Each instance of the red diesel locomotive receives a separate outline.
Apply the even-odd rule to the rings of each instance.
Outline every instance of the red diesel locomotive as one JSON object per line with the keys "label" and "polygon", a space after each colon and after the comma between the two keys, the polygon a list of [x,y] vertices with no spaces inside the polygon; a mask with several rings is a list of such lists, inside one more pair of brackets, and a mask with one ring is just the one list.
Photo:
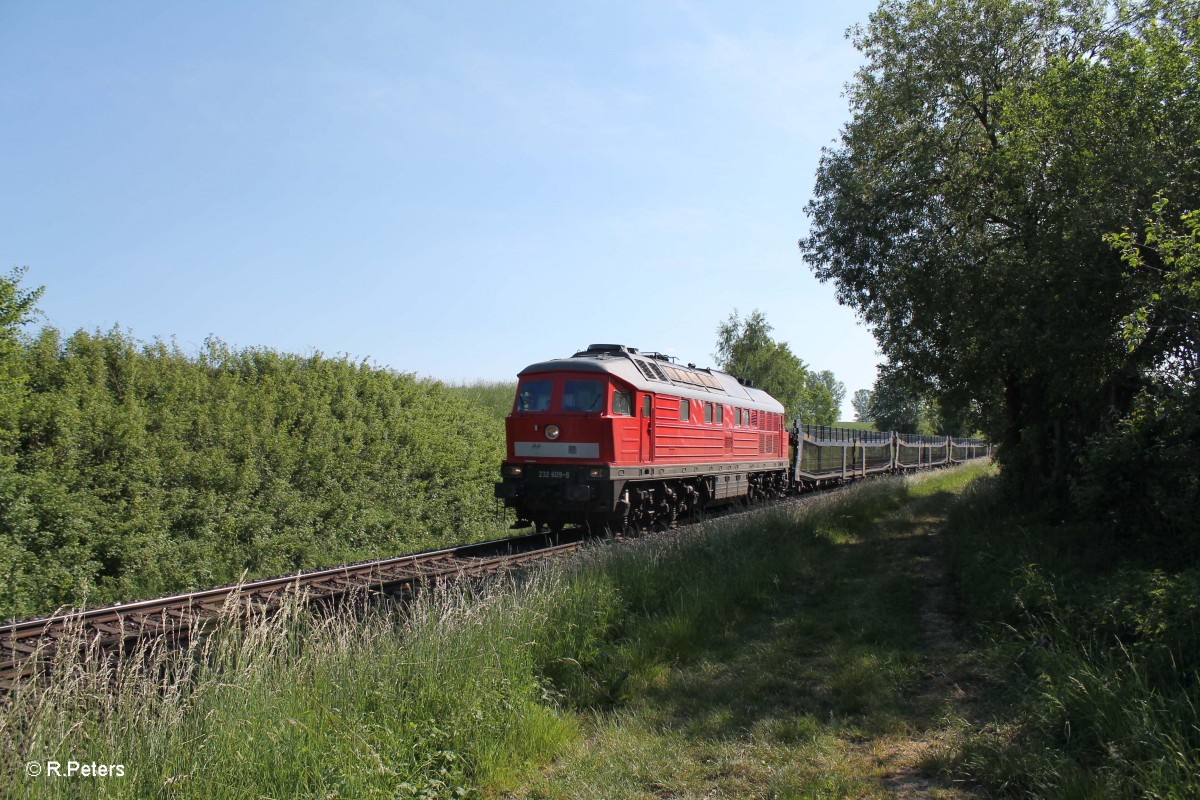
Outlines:
{"label": "red diesel locomotive", "polygon": [[788,445],[783,406],[769,395],[719,371],[674,363],[669,357],[619,345],[596,344],[567,358],[533,364],[521,372],[512,413],[506,419],[507,455],[494,494],[518,515],[516,526],[557,529],[568,523],[618,531],[657,525],[670,526],[684,514],[740,499],[758,499],[782,495],[788,490]]}

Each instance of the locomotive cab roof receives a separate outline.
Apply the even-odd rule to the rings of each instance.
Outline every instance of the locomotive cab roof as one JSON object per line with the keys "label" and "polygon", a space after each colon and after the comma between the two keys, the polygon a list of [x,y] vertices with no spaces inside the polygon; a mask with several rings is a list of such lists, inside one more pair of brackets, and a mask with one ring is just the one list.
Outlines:
{"label": "locomotive cab roof", "polygon": [[568,358],[555,359],[530,365],[520,372],[520,376],[551,372],[592,372],[610,374],[644,392],[667,393],[703,401],[729,403],[774,413],[783,413],[783,406],[766,392],[743,384],[731,375],[714,369],[679,365],[669,356],[659,353],[644,353],[635,348],[617,344],[592,344]]}

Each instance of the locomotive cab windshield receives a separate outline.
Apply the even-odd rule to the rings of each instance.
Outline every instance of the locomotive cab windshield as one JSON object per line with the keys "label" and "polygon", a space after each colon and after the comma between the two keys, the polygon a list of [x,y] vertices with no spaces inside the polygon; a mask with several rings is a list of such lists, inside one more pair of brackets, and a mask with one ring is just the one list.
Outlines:
{"label": "locomotive cab windshield", "polygon": [[531,380],[522,382],[519,387],[516,400],[516,411],[541,412],[549,409],[552,395],[552,382],[548,380]]}
{"label": "locomotive cab windshield", "polygon": [[591,380],[565,380],[564,384],[561,410],[568,412],[593,412],[603,410],[603,404],[605,393],[605,384],[599,381]]}
{"label": "locomotive cab windshield", "polygon": [[[555,393],[556,381],[544,378],[535,380],[523,380],[519,385],[514,408],[518,412],[543,412],[594,413],[607,411],[605,400],[610,384],[606,381],[590,379],[564,379],[557,382],[560,386],[559,391]],[[628,415],[629,394],[624,392],[623,399],[617,400],[621,410],[614,412]]]}

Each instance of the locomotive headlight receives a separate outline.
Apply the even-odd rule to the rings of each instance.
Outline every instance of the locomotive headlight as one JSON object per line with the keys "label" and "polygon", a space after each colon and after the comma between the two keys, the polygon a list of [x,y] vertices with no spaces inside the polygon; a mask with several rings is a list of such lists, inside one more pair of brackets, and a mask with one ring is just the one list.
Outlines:
{"label": "locomotive headlight", "polygon": [[560,434],[559,426],[551,424],[552,425],[547,425],[544,432],[547,439],[552,440],[556,440]]}
{"label": "locomotive headlight", "polygon": [[590,468],[588,474],[588,478],[602,478],[604,475],[604,468]]}
{"label": "locomotive headlight", "polygon": [[509,465],[507,468],[507,474],[513,477],[520,477],[523,473],[523,468],[519,465]]}

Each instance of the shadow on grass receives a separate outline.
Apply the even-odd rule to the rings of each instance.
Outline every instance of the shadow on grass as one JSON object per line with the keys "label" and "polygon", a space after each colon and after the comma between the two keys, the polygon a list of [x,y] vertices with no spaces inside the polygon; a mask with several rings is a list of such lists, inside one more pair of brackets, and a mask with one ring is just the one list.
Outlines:
{"label": "shadow on grass", "polygon": [[[770,512],[739,525],[734,537],[715,537],[716,558],[689,553],[654,575],[670,580],[665,596],[684,596],[688,587],[705,586],[711,597],[654,607],[625,632],[631,637],[618,647],[633,654],[613,661],[631,667],[613,703],[593,713],[588,741],[518,795],[528,797],[734,797],[885,796],[896,791],[895,773],[920,774],[951,703],[959,701],[946,677],[956,656],[948,625],[930,623],[947,617],[949,593],[937,531],[966,476],[871,482],[835,496],[817,497],[784,516]],[[959,796],[953,789],[938,796]]]}
{"label": "shadow on grass", "polygon": [[[936,548],[925,518],[890,520],[877,535],[828,547],[811,547],[796,556],[811,559],[806,579],[779,584],[773,603],[758,612],[732,614],[725,631],[692,658],[645,689],[644,703],[656,724],[668,726],[694,737],[723,739],[752,733],[769,735],[782,741],[809,736],[830,725],[853,736],[926,729],[937,716],[924,694],[923,677],[943,671],[942,657],[926,636],[922,618],[930,589],[944,585],[944,578],[929,572]],[[928,499],[944,502],[949,493]]]}

